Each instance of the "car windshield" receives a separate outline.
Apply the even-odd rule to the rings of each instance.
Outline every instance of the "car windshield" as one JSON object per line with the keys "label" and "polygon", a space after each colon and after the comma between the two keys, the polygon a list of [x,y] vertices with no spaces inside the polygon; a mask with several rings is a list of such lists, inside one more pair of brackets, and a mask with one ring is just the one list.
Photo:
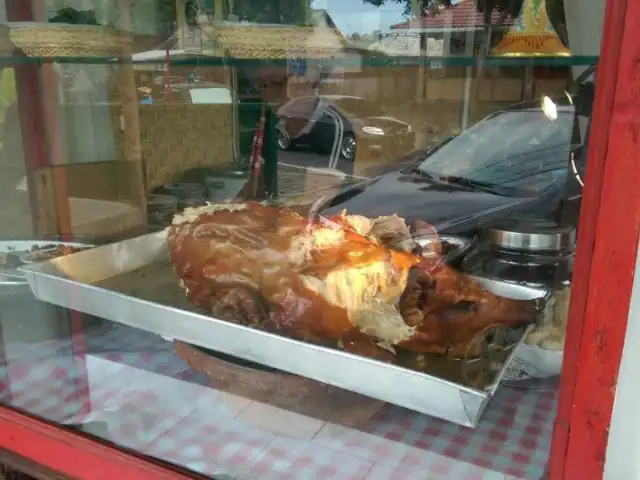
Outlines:
{"label": "car windshield", "polygon": [[469,184],[482,184],[513,195],[531,195],[541,192],[557,182],[565,181],[568,169],[568,158],[570,153],[574,113],[571,107],[558,107],[554,114],[545,113],[540,109],[517,110],[500,112],[476,124],[431,153],[418,167],[421,172],[431,177],[444,179],[451,178]]}
{"label": "car windshield", "polygon": [[329,99],[330,103],[332,103],[345,113],[357,117],[368,117],[383,116],[385,113],[373,104],[363,100],[351,98],[342,98],[338,99]]}

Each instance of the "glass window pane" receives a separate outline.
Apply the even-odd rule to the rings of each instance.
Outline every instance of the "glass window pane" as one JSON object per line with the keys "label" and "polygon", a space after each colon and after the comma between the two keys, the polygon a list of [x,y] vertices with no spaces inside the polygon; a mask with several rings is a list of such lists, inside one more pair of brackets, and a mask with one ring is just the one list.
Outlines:
{"label": "glass window pane", "polygon": [[110,441],[123,448],[216,478],[424,478],[424,472],[441,471],[442,476],[542,478],[548,458],[565,338],[572,279],[606,1],[565,0],[474,1],[470,0],[144,0],[6,0],[0,8],[4,28],[0,30],[0,188],[4,201],[0,210],[0,403]]}

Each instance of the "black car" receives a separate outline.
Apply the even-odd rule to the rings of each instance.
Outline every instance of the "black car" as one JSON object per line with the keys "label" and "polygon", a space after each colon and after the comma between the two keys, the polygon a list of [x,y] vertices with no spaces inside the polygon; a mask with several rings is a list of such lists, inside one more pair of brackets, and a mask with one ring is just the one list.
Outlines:
{"label": "black car", "polygon": [[341,95],[315,95],[294,98],[282,106],[277,112],[278,121],[277,130],[279,148],[287,150],[301,144],[310,146],[319,153],[331,154],[333,160],[343,157],[348,160],[355,160],[356,149],[363,148],[376,155],[396,155],[400,152],[405,153],[414,149],[415,135],[410,125],[389,115],[371,103],[361,98]]}
{"label": "black car", "polygon": [[427,220],[443,233],[467,234],[495,220],[513,216],[555,221],[560,211],[577,211],[581,196],[585,154],[583,147],[590,115],[590,102],[579,102],[584,107],[578,108],[571,96],[557,99],[519,104],[494,114],[431,150],[413,153],[404,159],[404,167],[370,180],[347,187],[325,203],[324,213],[333,214],[345,209],[351,213],[372,216],[397,214],[406,219],[410,224],[417,220]]}

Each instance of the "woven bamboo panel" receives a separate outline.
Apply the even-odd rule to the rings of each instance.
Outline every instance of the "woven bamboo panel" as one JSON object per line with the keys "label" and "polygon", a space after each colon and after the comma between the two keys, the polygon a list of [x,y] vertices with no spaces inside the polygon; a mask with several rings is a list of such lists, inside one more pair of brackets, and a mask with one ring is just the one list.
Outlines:
{"label": "woven bamboo panel", "polygon": [[221,167],[230,166],[233,161],[233,135],[231,106],[225,105],[161,104],[140,106],[139,114],[142,154],[145,165],[148,190],[158,186],[176,181],[185,172],[196,167]]}
{"label": "woven bamboo panel", "polygon": [[273,26],[230,27],[222,26],[216,26],[202,32],[211,38],[227,52],[230,57],[246,59],[283,59],[293,57],[301,57],[316,58],[334,55],[344,49],[345,41],[341,36],[329,29],[321,29],[313,27]]}
{"label": "woven bamboo panel", "polygon": [[33,23],[10,29],[10,40],[28,56],[41,56],[45,57],[66,56],[100,56],[125,55],[131,52],[132,39],[129,33],[112,28],[97,26],[76,26]]}

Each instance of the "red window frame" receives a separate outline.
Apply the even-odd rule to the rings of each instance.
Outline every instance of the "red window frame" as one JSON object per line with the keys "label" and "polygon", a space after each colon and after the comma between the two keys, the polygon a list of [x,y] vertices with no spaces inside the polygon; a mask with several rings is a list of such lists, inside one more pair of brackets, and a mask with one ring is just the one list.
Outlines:
{"label": "red window frame", "polygon": [[70,478],[87,479],[168,480],[184,480],[204,477],[169,466],[156,463],[93,439],[5,407],[0,407],[0,449],[5,449],[17,455]]}
{"label": "red window frame", "polygon": [[640,31],[640,0],[607,0],[597,88],[592,124],[585,185],[571,303],[557,417],[553,435],[549,470],[551,479],[576,479],[585,480],[602,478],[618,373],[625,337],[640,234],[640,197],[637,187],[640,176],[640,123],[640,104],[637,99],[640,91],[640,45],[634,32]]}

